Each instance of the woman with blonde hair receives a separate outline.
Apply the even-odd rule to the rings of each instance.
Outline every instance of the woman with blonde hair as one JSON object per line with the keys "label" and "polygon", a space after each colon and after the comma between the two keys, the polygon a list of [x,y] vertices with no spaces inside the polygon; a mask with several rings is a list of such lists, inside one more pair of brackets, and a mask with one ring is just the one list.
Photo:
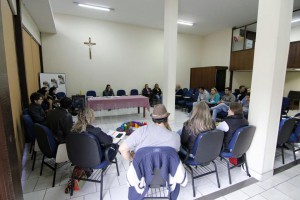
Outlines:
{"label": "woman with blonde hair", "polygon": [[192,151],[197,136],[203,132],[215,129],[215,125],[210,113],[210,109],[206,103],[202,101],[203,102],[199,102],[193,109],[192,113],[191,118],[184,123],[181,135],[181,145],[186,148],[190,151]]}
{"label": "woman with blonde hair", "polygon": [[218,104],[216,103],[220,101],[220,96],[216,88],[211,88],[211,90],[209,102],[211,104]]}
{"label": "woman with blonde hair", "polygon": [[91,124],[95,121],[94,112],[93,110],[89,108],[85,108],[85,109],[80,110],[78,114],[78,120],[73,126],[71,130],[71,132],[82,133],[88,133],[92,134],[97,137],[101,145],[101,147],[105,145],[112,144],[113,140],[111,136],[108,135],[104,132],[99,127],[95,127]]}

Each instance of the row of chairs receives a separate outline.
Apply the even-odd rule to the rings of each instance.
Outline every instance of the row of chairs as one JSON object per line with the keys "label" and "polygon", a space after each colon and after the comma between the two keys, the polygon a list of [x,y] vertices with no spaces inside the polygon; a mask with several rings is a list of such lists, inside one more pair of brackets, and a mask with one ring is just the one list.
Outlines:
{"label": "row of chairs", "polygon": [[[96,91],[92,90],[90,90],[86,92],[86,96],[89,96],[96,97],[97,95]],[[126,91],[122,89],[118,90],[117,89],[117,94],[115,95],[120,96],[126,96]],[[139,95],[138,91],[137,89],[133,89],[130,91],[130,95]]]}
{"label": "row of chairs", "polygon": [[[277,142],[277,147],[281,149],[282,163],[282,164],[286,164],[285,163],[284,149],[287,148],[293,152],[294,161],[296,161],[296,152],[300,150],[300,149],[297,144],[300,144],[300,137],[299,139],[300,133],[300,122],[295,119],[297,118],[292,117],[290,118],[286,118],[282,119],[279,126],[279,130]],[[299,112],[295,117],[300,116]]]}
{"label": "row of chairs", "polygon": [[[105,153],[105,159],[102,158],[102,152],[100,143],[96,137],[90,134],[79,133],[68,134],[65,144],[57,144],[54,138],[52,131],[47,127],[41,124],[36,123],[34,124],[30,116],[26,112],[23,116],[26,131],[30,137],[31,143],[31,150],[33,163],[32,166],[32,170],[34,170],[35,161],[37,152],[40,151],[44,154],[41,163],[40,176],[43,172],[43,166],[45,165],[54,171],[52,185],[53,188],[55,186],[56,170],[61,166],[69,162],[82,168],[96,169],[97,171],[88,178],[77,177],[72,174],[71,179],[71,196],[73,194],[74,179],[101,183],[100,198],[102,200],[103,182],[103,176],[108,167],[112,163],[116,163],[117,173],[119,177],[118,165],[116,156],[117,152],[117,148],[114,145],[106,148]],[[99,170],[101,170],[100,180],[99,178]]]}

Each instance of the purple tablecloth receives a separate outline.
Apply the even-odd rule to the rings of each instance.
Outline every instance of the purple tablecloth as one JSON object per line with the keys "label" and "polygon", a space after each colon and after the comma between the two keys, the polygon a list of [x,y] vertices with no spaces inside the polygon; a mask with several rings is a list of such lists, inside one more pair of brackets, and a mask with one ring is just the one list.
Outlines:
{"label": "purple tablecloth", "polygon": [[112,109],[130,108],[139,107],[145,107],[150,112],[150,108],[149,99],[146,97],[138,95],[139,96],[123,96],[103,97],[98,97],[88,98],[87,103],[88,107],[96,111]]}

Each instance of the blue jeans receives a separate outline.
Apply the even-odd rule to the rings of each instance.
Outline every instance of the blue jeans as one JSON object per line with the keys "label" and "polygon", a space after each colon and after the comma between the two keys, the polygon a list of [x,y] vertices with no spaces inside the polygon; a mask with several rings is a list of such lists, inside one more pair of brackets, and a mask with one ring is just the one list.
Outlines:
{"label": "blue jeans", "polygon": [[210,108],[212,111],[212,118],[215,122],[216,120],[217,114],[221,112],[221,111],[228,112],[229,108],[229,106],[224,103],[222,103],[218,105]]}
{"label": "blue jeans", "polygon": [[161,104],[162,104],[162,96],[160,95],[155,95],[156,98],[158,103]]}

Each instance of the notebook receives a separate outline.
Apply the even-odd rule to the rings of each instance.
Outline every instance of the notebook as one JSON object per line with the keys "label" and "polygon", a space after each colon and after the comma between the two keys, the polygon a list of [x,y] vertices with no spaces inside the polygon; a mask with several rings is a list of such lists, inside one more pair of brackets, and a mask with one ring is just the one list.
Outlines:
{"label": "notebook", "polygon": [[112,130],[109,130],[107,133],[107,135],[110,135],[113,139],[113,143],[118,143],[125,137],[126,133],[127,132],[120,132]]}

